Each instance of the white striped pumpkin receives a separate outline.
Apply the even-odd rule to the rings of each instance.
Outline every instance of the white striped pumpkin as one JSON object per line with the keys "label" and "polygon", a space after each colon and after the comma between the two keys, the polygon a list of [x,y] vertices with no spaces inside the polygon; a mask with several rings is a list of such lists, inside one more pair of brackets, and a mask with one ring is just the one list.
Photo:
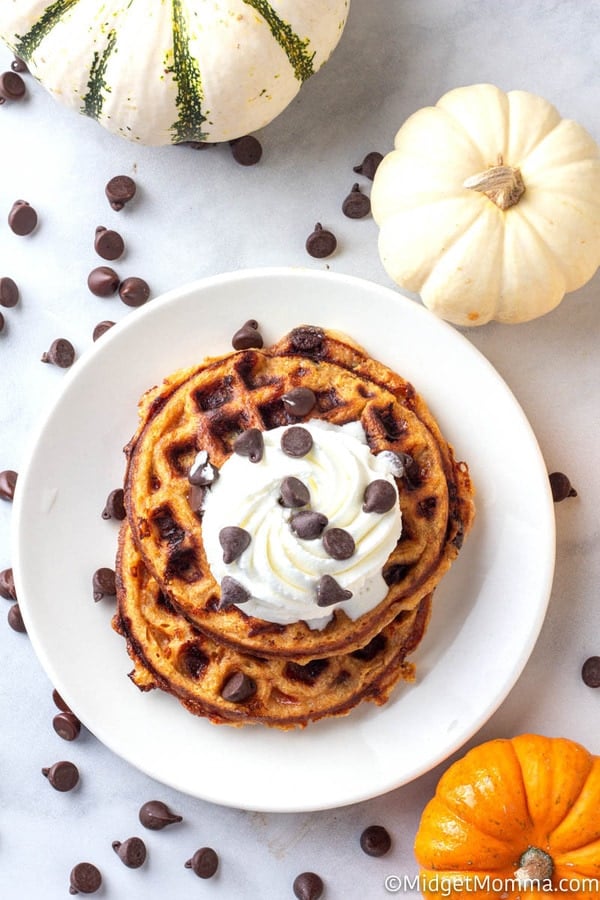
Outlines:
{"label": "white striped pumpkin", "polygon": [[93,118],[109,130],[131,140],[146,144],[167,144],[190,140],[213,142],[227,141],[261,128],[274,119],[294,98],[304,81],[325,63],[341,36],[351,0],[133,0],[0,0],[0,36],[15,54],[27,62],[33,75],[60,101]]}

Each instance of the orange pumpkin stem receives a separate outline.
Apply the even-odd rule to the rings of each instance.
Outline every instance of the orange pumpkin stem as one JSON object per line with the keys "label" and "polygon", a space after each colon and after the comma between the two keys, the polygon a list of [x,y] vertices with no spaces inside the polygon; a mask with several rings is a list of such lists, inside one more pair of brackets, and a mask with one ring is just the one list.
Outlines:
{"label": "orange pumpkin stem", "polygon": [[554,869],[554,865],[552,857],[544,851],[537,847],[529,847],[522,855],[519,860],[519,867],[515,872],[515,877],[519,883],[520,887],[530,889],[541,886],[545,883],[550,882]]}
{"label": "orange pumpkin stem", "polygon": [[520,170],[516,168],[501,163],[467,179],[463,183],[463,187],[483,193],[502,210],[506,210],[518,203],[525,190],[525,185]]}

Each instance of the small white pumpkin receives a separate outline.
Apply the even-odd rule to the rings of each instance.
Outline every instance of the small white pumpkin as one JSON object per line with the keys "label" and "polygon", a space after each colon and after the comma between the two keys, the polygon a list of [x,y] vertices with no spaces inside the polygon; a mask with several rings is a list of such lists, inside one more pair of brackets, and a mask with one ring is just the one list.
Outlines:
{"label": "small white pumpkin", "polygon": [[341,37],[351,0],[157,0],[0,0],[0,36],[56,99],[97,120],[110,131],[145,144],[165,144],[189,141],[223,142],[250,133],[268,124],[291,102],[305,80],[325,63]]}
{"label": "small white pumpkin", "polygon": [[396,133],[395,149],[384,158],[376,173],[371,196],[373,216],[380,227],[379,252],[385,269],[397,284],[420,295],[425,305],[441,317],[459,325],[479,325],[494,319],[509,323],[528,321],[555,308],[567,293],[587,283],[600,264],[600,147],[578,123],[561,118],[556,109],[543,98],[524,91],[503,92],[491,84],[460,87],[444,95],[434,107],[425,107],[411,116]]}

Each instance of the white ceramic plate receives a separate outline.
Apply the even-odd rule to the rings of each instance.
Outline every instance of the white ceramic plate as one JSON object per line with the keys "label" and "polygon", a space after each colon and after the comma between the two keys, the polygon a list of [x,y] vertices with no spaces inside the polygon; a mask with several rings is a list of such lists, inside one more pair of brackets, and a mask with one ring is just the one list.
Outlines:
{"label": "white ceramic plate", "polygon": [[[350,277],[291,269],[265,269],[217,277],[181,288],[137,311],[106,335],[67,374],[61,395],[42,426],[20,478],[14,509],[14,564],[19,598],[32,644],[54,685],[99,740],[144,772],[182,791],[221,804],[263,811],[297,811],[341,806],[386,792],[429,770],[471,737],[509,693],[532,651],[546,611],[554,565],[554,516],[545,465],[531,428],[512,394],[493,368],[464,337],[416,303],[392,291]],[[136,404],[142,392],[176,369],[229,350],[233,332],[248,318],[257,318],[267,345],[298,324],[309,323],[345,331],[374,355],[412,381],[431,406],[459,459],[467,459],[477,491],[477,520],[457,562],[436,593],[432,624],[415,656],[419,676],[413,686],[400,686],[384,708],[365,703],[346,718],[322,721],[302,731],[282,733],[260,727],[239,729],[212,725],[185,712],[176,700],[158,691],[142,695],[126,677],[131,668],[123,640],[111,630],[112,603],[92,601],[91,576],[97,567],[113,565],[118,525],[100,518],[107,493],[123,481],[123,446],[136,428]]]}

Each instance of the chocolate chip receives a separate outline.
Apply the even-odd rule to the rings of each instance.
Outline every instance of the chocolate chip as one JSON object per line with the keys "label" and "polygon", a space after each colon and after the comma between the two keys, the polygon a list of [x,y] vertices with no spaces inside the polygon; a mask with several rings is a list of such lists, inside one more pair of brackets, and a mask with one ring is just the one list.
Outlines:
{"label": "chocolate chip", "polygon": [[121,257],[125,249],[125,245],[122,236],[117,232],[102,226],[98,226],[95,231],[94,247],[97,254],[106,260],[115,260]]}
{"label": "chocolate chip", "polygon": [[139,811],[139,821],[145,827],[151,830],[160,830],[169,825],[183,821],[182,816],[172,813],[164,802],[160,801],[148,801],[142,805]]}
{"label": "chocolate chip", "polygon": [[313,872],[303,872],[296,877],[293,883],[293,890],[295,897],[299,900],[319,900],[323,894],[324,884],[320,876]]}
{"label": "chocolate chip", "polygon": [[290,342],[295,352],[313,356],[321,353],[323,349],[323,343],[325,336],[323,330],[316,326],[306,325],[294,328],[290,334]]}
{"label": "chocolate chip", "polygon": [[109,320],[105,320],[95,325],[92,335],[94,342],[104,335],[107,331],[115,325],[115,322]]}
{"label": "chocolate chip", "polygon": [[121,521],[125,519],[126,513],[124,502],[124,492],[122,488],[118,488],[111,491],[108,496],[102,514],[102,518],[106,520],[111,519],[115,519]]}
{"label": "chocolate chip", "polygon": [[361,164],[353,167],[353,171],[366,177],[371,180],[373,180],[377,169],[383,159],[383,154],[374,151],[368,153],[363,160]]}
{"label": "chocolate chip", "polygon": [[313,409],[316,404],[317,400],[316,396],[310,388],[300,387],[291,390],[282,395],[282,400],[287,411],[295,416],[303,416],[309,413]]}
{"label": "chocolate chip", "polygon": [[119,212],[124,206],[124,205],[132,200],[136,193],[136,185],[134,181],[131,177],[124,175],[119,175],[110,179],[105,188],[105,193],[112,209]]}
{"label": "chocolate chip", "polygon": [[219,531],[219,541],[223,550],[223,563],[229,564],[238,559],[250,544],[251,540],[250,534],[242,528],[235,526],[227,526]]}
{"label": "chocolate chip", "polygon": [[10,308],[15,306],[19,299],[19,290],[17,285],[12,278],[5,276],[0,278],[0,305],[6,308]]}
{"label": "chocolate chip", "polygon": [[307,252],[314,258],[325,258],[333,254],[337,247],[337,240],[335,236],[331,231],[324,229],[321,224],[317,222],[313,231],[306,240],[305,247]]}
{"label": "chocolate chip", "polygon": [[13,568],[8,568],[0,571],[0,597],[13,601],[17,599],[13,572]]}
{"label": "chocolate chip", "polygon": [[54,689],[52,695],[53,702],[55,703],[56,707],[62,711],[71,712],[70,708],[63,699],[56,689]]}
{"label": "chocolate chip", "polygon": [[72,741],[76,739],[79,735],[81,730],[81,724],[77,717],[70,711],[63,711],[54,716],[52,724],[55,731],[63,740]]}
{"label": "chocolate chip", "polygon": [[16,56],[11,63],[11,68],[14,72],[21,73],[28,73],[29,71],[27,64],[24,60]]}
{"label": "chocolate chip", "polygon": [[13,500],[18,476],[17,472],[12,470],[5,470],[0,472],[0,499],[11,502]]}
{"label": "chocolate chip", "polygon": [[119,287],[119,294],[120,298],[125,305],[132,307],[138,307],[144,304],[148,299],[150,295],[150,287],[144,279],[135,276],[126,278],[122,281]]}
{"label": "chocolate chip", "polygon": [[67,761],[60,761],[47,768],[42,768],[42,774],[46,777],[53,788],[61,792],[66,792],[72,790],[77,784],[79,780],[79,772],[77,767],[74,763]]}
{"label": "chocolate chip", "polygon": [[344,560],[349,558],[355,553],[355,542],[351,535],[346,530],[339,528],[331,528],[324,533],[323,538],[323,543],[326,551],[333,559],[340,560]]}
{"label": "chocolate chip", "polygon": [[72,344],[68,339],[60,338],[53,341],[48,351],[43,353],[41,358],[41,362],[53,364],[60,368],[69,368],[73,363],[75,359],[75,350]]}
{"label": "chocolate chip", "polygon": [[90,894],[95,892],[102,886],[102,876],[99,870],[94,864],[86,862],[80,862],[72,870],[70,874],[70,884],[69,891],[71,894],[84,893]]}
{"label": "chocolate chip", "polygon": [[259,349],[263,347],[263,340],[262,336],[258,330],[258,322],[253,319],[249,319],[233,336],[232,341],[232,345],[235,350],[242,350],[254,348]]}
{"label": "chocolate chip", "polygon": [[116,578],[115,571],[107,567],[101,567],[94,572],[92,580],[93,590],[93,596],[95,603],[101,600],[106,596],[116,596]]}
{"label": "chocolate chip", "polygon": [[197,485],[191,485],[188,497],[188,501],[192,512],[198,514],[202,513],[207,489],[205,486]]}
{"label": "chocolate chip", "polygon": [[10,627],[15,631],[21,633],[26,633],[26,629],[18,603],[14,603],[8,611],[7,620]]}
{"label": "chocolate chip", "polygon": [[25,83],[18,72],[13,69],[12,71],[7,71],[0,74],[0,97],[5,100],[10,101],[17,101],[24,98],[26,91],[26,87]]}
{"label": "chocolate chip", "polygon": [[344,199],[342,206],[342,210],[343,214],[352,219],[358,219],[369,215],[371,209],[371,205],[369,197],[361,192],[358,183],[353,185],[351,192]]}
{"label": "chocolate chip", "polygon": [[352,592],[342,588],[332,576],[328,575],[323,575],[319,580],[317,587],[317,605],[323,607],[347,600],[352,597]]}
{"label": "chocolate chip", "polygon": [[199,451],[188,473],[188,479],[190,484],[198,486],[207,486],[213,484],[215,480],[219,477],[219,470],[209,462],[207,451]]}
{"label": "chocolate chip", "polygon": [[0,332],[2,332],[4,330],[5,322],[4,316],[0,312]]}
{"label": "chocolate chip", "polygon": [[250,462],[257,463],[262,460],[264,451],[264,443],[263,434],[261,430],[257,428],[251,428],[237,437],[233,445],[234,452],[238,455],[249,458]]}
{"label": "chocolate chip", "polygon": [[569,497],[573,497],[577,496],[577,491],[573,488],[569,479],[563,472],[554,472],[549,474],[549,477],[552,496],[554,502],[560,502]]}
{"label": "chocolate chip", "polygon": [[204,847],[197,850],[189,860],[185,862],[185,867],[190,869],[199,877],[206,879],[213,877],[217,871],[219,863],[219,859],[217,854],[212,848]]}
{"label": "chocolate chip", "polygon": [[391,848],[391,838],[387,830],[382,826],[373,825],[366,828],[362,833],[360,837],[360,845],[363,851],[368,855],[374,857],[380,857],[386,854]]}
{"label": "chocolate chip", "polygon": [[38,221],[38,217],[36,211],[28,202],[21,200],[17,200],[12,206],[8,216],[8,223],[10,228],[16,235],[23,236],[31,234],[35,229]]}
{"label": "chocolate chip", "polygon": [[244,702],[255,694],[257,689],[256,682],[248,675],[240,671],[232,674],[224,683],[221,689],[221,697],[228,702],[239,703]]}
{"label": "chocolate chip", "polygon": [[293,476],[288,476],[282,480],[280,488],[281,499],[280,499],[281,505],[287,508],[298,508],[304,506],[310,502],[310,492],[304,483],[299,479]]}
{"label": "chocolate chip", "polygon": [[320,537],[328,522],[327,517],[320,513],[306,510],[295,514],[290,521],[290,526],[300,539],[311,540]]}
{"label": "chocolate chip", "polygon": [[367,513],[374,513],[383,514],[389,511],[396,505],[397,499],[396,491],[393,485],[389,482],[383,479],[376,479],[367,486],[364,493],[363,500],[363,511]]}
{"label": "chocolate chip", "polygon": [[119,277],[115,270],[110,267],[104,266],[99,266],[90,271],[87,280],[88,287],[91,293],[99,297],[108,297],[113,295],[117,292],[120,282]]}
{"label": "chocolate chip", "polygon": [[232,155],[236,162],[244,166],[250,166],[254,165],[260,161],[262,154],[262,147],[258,139],[251,135],[247,135],[231,141],[230,142]]}
{"label": "chocolate chip", "polygon": [[585,661],[582,668],[581,675],[584,682],[588,687],[595,688],[600,687],[600,656],[592,656]]}
{"label": "chocolate chip", "polygon": [[298,458],[305,456],[311,449],[313,445],[313,438],[309,431],[299,426],[292,426],[283,433],[281,439],[281,448],[285,454],[291,457]]}
{"label": "chocolate chip", "polygon": [[112,841],[112,847],[126,867],[134,869],[141,867],[145,862],[147,855],[146,845],[142,839],[138,837],[131,837],[122,842],[116,841]]}
{"label": "chocolate chip", "polygon": [[233,578],[229,576],[224,576],[221,582],[221,596],[219,609],[224,609],[234,605],[245,603],[250,599],[250,594],[243,585]]}

